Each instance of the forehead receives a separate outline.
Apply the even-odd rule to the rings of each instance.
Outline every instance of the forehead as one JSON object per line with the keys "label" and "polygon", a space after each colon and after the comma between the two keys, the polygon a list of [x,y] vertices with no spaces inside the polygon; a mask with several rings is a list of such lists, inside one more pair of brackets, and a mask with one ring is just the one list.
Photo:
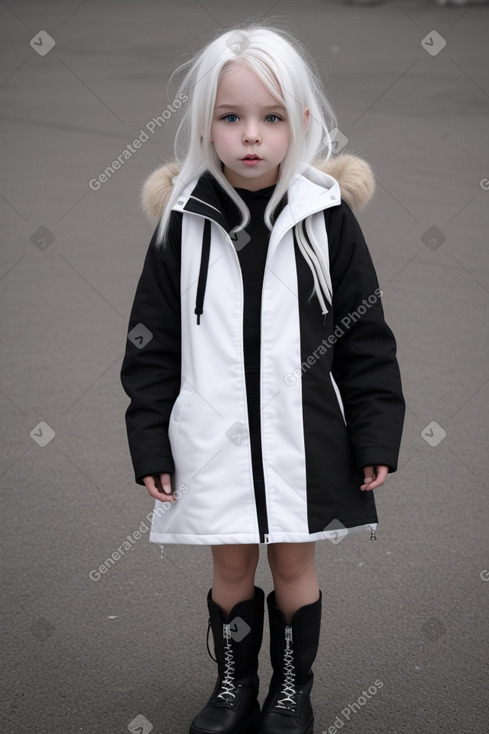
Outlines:
{"label": "forehead", "polygon": [[277,103],[276,97],[272,94],[259,77],[252,69],[242,64],[235,64],[225,70],[218,86],[216,98],[216,107],[226,106],[230,104],[236,107],[242,104],[249,106],[251,105],[256,107],[269,108],[276,107]]}

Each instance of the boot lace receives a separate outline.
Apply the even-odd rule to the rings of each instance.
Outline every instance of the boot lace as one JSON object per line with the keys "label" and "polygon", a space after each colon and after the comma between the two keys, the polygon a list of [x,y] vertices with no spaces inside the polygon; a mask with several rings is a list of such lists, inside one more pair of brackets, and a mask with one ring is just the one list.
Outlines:
{"label": "boot lace", "polygon": [[278,699],[276,706],[280,708],[290,709],[295,712],[295,698],[296,694],[295,683],[295,673],[293,657],[292,640],[292,626],[285,626],[285,637],[286,643],[283,662],[284,670],[284,675],[280,692],[283,697]]}
{"label": "boot lace", "polygon": [[223,624],[223,635],[225,640],[224,657],[224,672],[221,687],[221,691],[217,696],[217,698],[221,698],[222,700],[229,701],[236,697],[235,690],[234,676],[235,662],[233,656],[233,652],[231,644],[231,637],[230,624]]}

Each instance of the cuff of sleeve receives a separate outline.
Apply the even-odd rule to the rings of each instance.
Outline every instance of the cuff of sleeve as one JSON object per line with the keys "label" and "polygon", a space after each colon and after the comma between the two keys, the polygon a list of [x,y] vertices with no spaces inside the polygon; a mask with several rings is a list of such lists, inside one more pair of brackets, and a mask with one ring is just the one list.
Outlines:
{"label": "cuff of sleeve", "polygon": [[173,459],[169,456],[161,456],[139,462],[134,468],[135,478],[136,483],[144,486],[143,477],[165,473],[173,474],[175,470]]}
{"label": "cuff of sleeve", "polygon": [[398,456],[398,452],[387,447],[378,446],[374,446],[355,450],[354,453],[356,465],[360,468],[367,466],[383,465],[388,466],[388,472],[391,473],[397,471]]}

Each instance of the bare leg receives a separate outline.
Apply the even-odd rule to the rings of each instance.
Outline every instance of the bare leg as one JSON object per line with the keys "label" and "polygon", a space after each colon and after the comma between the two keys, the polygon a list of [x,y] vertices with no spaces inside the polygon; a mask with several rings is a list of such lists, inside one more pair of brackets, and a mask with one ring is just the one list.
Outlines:
{"label": "bare leg", "polygon": [[306,542],[304,543],[273,543],[268,546],[268,559],[274,583],[275,597],[276,604],[284,613],[288,624],[290,624],[294,613],[302,606],[316,602],[319,598],[319,590],[315,564],[315,542]]}
{"label": "bare leg", "polygon": [[212,593],[212,600],[222,608],[227,616],[231,610],[238,602],[254,598],[254,579],[259,557],[259,544],[237,544],[235,545],[220,545],[212,546],[214,569]]}

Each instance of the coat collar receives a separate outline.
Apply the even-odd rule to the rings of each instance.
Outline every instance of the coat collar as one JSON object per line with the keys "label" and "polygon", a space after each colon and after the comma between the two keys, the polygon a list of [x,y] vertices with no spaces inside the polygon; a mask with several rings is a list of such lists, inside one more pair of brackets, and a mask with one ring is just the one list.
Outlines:
{"label": "coat collar", "polygon": [[[339,184],[331,175],[324,173],[310,165],[302,174],[296,174],[293,178],[283,202],[287,207],[283,208],[275,224],[275,228],[280,232],[293,226],[306,217],[315,212],[337,205],[341,202],[341,194]],[[191,180],[180,195],[172,210],[192,213],[207,217],[215,221],[228,232],[241,221],[241,216],[237,208],[232,207],[236,215],[232,222],[228,222],[222,211],[220,197],[228,195],[212,175],[207,172]]]}

